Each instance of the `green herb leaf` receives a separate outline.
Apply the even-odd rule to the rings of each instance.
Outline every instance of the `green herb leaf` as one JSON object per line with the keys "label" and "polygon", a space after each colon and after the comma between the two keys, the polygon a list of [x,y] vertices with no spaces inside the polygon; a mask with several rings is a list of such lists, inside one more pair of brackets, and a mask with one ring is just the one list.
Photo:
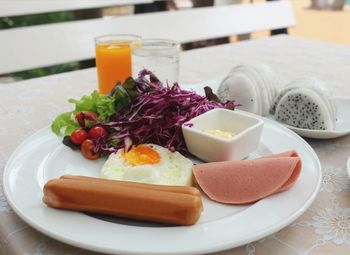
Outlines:
{"label": "green herb leaf", "polygon": [[217,95],[213,93],[212,89],[210,87],[206,86],[205,88],[204,86],[205,95],[209,100],[217,102],[220,102],[220,100],[217,96]]}
{"label": "green herb leaf", "polygon": [[131,103],[131,99],[128,93],[124,87],[125,86],[120,85],[118,86],[117,86],[113,95],[115,99],[115,108],[117,112],[123,108]]}
{"label": "green herb leaf", "polygon": [[135,80],[133,78],[129,77],[125,82],[123,85],[123,87],[126,91],[131,100],[137,96],[138,92],[136,88]]}

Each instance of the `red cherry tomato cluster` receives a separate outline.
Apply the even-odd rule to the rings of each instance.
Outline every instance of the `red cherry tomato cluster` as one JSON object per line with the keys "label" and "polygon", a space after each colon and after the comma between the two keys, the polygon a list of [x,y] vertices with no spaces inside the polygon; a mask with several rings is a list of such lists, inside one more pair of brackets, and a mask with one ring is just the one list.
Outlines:
{"label": "red cherry tomato cluster", "polygon": [[107,131],[104,127],[96,125],[94,126],[95,120],[96,122],[97,117],[95,113],[91,112],[83,111],[85,112],[78,112],[75,117],[81,128],[77,129],[72,133],[70,137],[70,141],[74,144],[80,146],[80,149],[84,157],[93,160],[100,158],[100,152],[94,150],[96,143],[95,145],[96,140],[101,139],[106,139],[107,135],[108,135]]}

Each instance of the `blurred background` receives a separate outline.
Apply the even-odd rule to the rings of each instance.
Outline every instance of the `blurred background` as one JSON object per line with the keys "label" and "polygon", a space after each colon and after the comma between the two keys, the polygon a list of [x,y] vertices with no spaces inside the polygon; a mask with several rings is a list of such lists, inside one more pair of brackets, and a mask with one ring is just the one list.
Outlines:
{"label": "blurred background", "polygon": [[[350,46],[350,0],[292,0],[296,21],[296,26],[289,29],[289,34],[302,37],[341,44]],[[263,37],[268,35],[268,33],[258,33],[253,35],[253,37]],[[253,2],[260,2],[256,0]]]}
{"label": "blurred background", "polygon": [[[262,38],[281,33],[287,33],[291,35],[350,46],[350,0],[291,0],[296,20],[296,26],[288,29],[281,29],[277,31],[263,31],[255,32],[249,35],[238,35],[220,39],[198,42],[188,43],[182,46],[183,50],[209,46],[222,43],[234,43],[238,41],[251,39]],[[152,1],[146,4],[127,4],[120,6],[112,6],[101,8],[43,13],[31,15],[22,15],[16,16],[0,17],[0,30],[9,29],[20,27],[69,21],[112,16],[129,15],[134,15],[140,13],[163,11],[173,11],[191,8],[200,8],[206,6],[255,3],[260,2],[266,2],[264,0],[169,0],[167,1]],[[0,76],[0,83],[5,83],[17,80],[32,78],[84,68],[93,67],[95,64],[93,59],[84,61],[68,63],[60,65],[43,68],[39,68]],[[13,3],[20,5],[26,0],[12,0]],[[0,9],[2,4],[10,1],[0,0]],[[46,0],[52,3],[54,0]]]}

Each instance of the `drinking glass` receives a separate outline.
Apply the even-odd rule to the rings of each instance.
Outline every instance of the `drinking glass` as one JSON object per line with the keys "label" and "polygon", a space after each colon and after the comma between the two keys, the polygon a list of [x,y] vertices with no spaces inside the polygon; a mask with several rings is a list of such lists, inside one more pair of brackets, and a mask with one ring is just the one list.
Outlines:
{"label": "drinking glass", "polygon": [[129,77],[132,75],[132,66],[131,47],[132,43],[136,43],[138,41],[142,38],[136,35],[122,34],[116,34],[114,35],[106,35],[100,36],[95,38],[96,62],[98,77],[99,89],[100,93],[107,94],[112,90],[118,81],[122,83]]}
{"label": "drinking glass", "polygon": [[143,39],[138,43],[133,45],[132,57],[133,67],[133,77],[137,77],[139,71],[145,68],[151,71],[156,75],[158,79],[164,83],[171,85],[178,80],[179,76],[179,67],[180,45],[178,42],[172,40],[162,39]]}

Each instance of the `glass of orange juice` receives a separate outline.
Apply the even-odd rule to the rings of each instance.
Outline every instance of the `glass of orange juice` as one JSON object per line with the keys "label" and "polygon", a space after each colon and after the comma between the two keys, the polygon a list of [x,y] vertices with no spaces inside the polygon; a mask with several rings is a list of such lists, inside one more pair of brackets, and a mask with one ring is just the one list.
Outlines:
{"label": "glass of orange juice", "polygon": [[132,76],[132,65],[131,61],[132,56],[131,52],[132,48],[131,45],[142,39],[138,35],[118,34],[115,35],[106,35],[100,36],[95,38],[96,62],[98,77],[99,89],[100,93],[104,94],[108,94],[114,87],[118,81],[122,83],[129,77]]}

